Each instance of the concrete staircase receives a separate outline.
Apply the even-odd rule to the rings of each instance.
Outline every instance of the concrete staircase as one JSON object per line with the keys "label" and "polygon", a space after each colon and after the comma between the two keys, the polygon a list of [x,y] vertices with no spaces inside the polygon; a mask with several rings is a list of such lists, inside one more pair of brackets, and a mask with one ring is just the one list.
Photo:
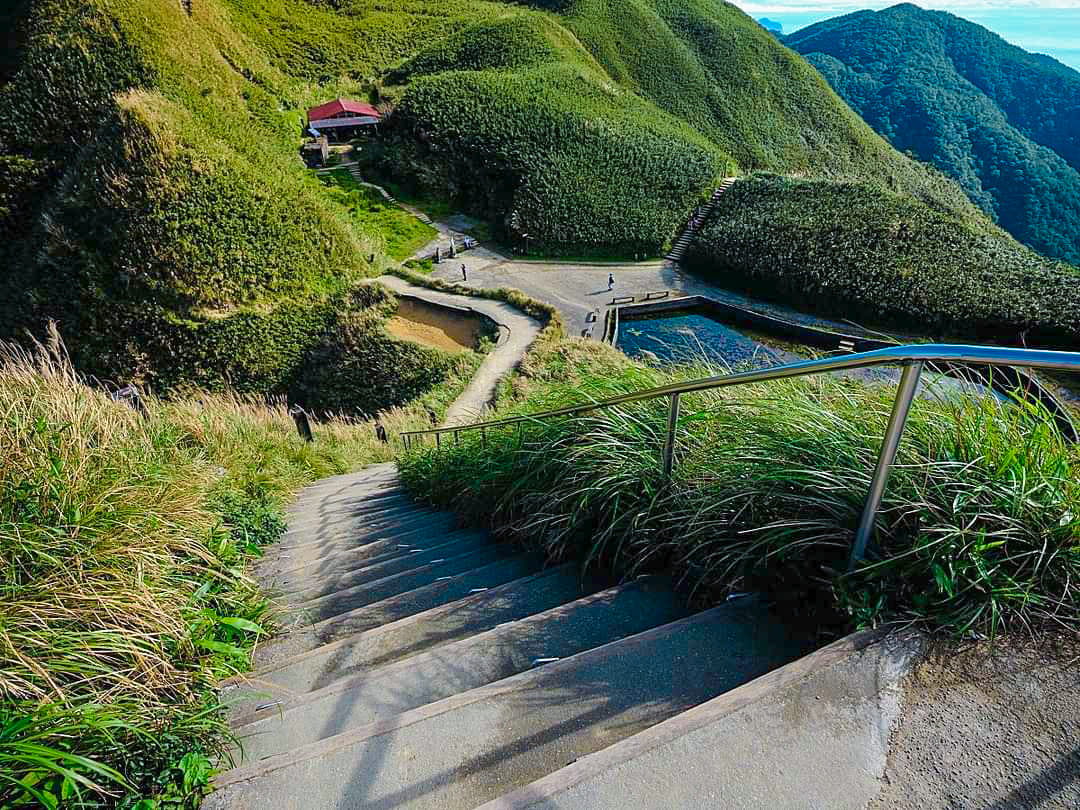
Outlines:
{"label": "concrete staircase", "polygon": [[632,745],[638,735],[800,656],[808,646],[773,617],[758,599],[746,596],[692,616],[669,582],[648,576],[620,585],[581,575],[574,563],[548,567],[540,554],[493,542],[485,533],[460,529],[450,516],[413,503],[401,487],[392,463],[323,481],[304,491],[291,510],[289,531],[258,565],[258,577],[273,591],[287,618],[285,633],[258,650],[255,675],[223,686],[243,753],[238,765],[218,778],[206,808],[474,808],[516,792],[614,744]]}
{"label": "concrete staircase", "polygon": [[376,190],[386,201],[401,208],[406,211],[426,225],[433,226],[433,220],[422,211],[412,206],[407,205],[399,201],[394,197],[384,188],[378,185],[365,181],[358,164],[354,163],[349,165],[349,171],[354,180],[362,186]]}
{"label": "concrete staircase", "polygon": [[708,202],[697,210],[683,231],[673,244],[672,248],[666,257],[669,261],[680,262],[690,244],[713,209],[720,196],[728,190],[736,182],[736,178],[730,177],[724,179],[715,191]]}

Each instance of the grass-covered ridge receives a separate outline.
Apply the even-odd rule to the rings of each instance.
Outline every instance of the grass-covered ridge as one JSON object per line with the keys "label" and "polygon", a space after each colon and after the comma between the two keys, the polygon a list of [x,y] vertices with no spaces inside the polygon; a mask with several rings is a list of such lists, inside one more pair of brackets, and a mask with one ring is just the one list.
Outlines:
{"label": "grass-covered ridge", "polygon": [[[672,481],[663,481],[661,455],[669,412],[666,398],[528,426],[520,437],[516,426],[436,447],[416,447],[399,462],[405,481],[415,493],[509,537],[538,545],[556,558],[580,558],[628,576],[650,571],[677,575],[708,605],[734,592],[765,590],[802,618],[847,628],[913,620],[955,634],[1059,624],[1080,628],[1078,481],[1080,459],[1046,414],[1033,407],[1003,406],[992,400],[916,401],[879,517],[877,555],[848,577],[848,557],[892,403],[893,387],[827,376],[733,388],[683,397]],[[608,347],[574,340],[552,341],[527,362],[514,394],[495,415],[505,416],[582,403],[714,371],[702,368],[667,371],[632,363]]]}
{"label": "grass-covered ridge", "polygon": [[[291,493],[314,480],[389,458],[390,449],[378,442],[370,424],[318,423],[314,444],[302,442],[285,408],[228,394],[199,394],[165,403],[150,397],[146,416],[82,383],[59,348],[26,354],[5,346],[0,355],[0,597],[0,807],[132,807],[138,798],[162,792],[176,801],[160,808],[188,808],[205,787],[212,757],[228,746],[213,690],[218,679],[246,668],[254,641],[272,631],[274,619],[258,586],[244,572],[246,562],[284,529],[284,506]],[[389,431],[427,425],[428,415],[420,405],[382,417]],[[447,392],[439,391],[425,401],[441,413]]]}
{"label": "grass-covered ridge", "polygon": [[397,139],[385,159],[390,170],[420,186],[454,197],[464,208],[495,221],[501,235],[523,246],[562,253],[657,253],[695,203],[714,184],[718,174],[759,169],[870,181],[910,194],[964,218],[978,215],[957,188],[895,152],[847,108],[803,59],[789,51],[734,6],[685,0],[575,0],[564,3],[533,2],[539,11],[514,10],[474,24],[430,46],[389,75],[389,92],[402,95],[395,121]]}
{"label": "grass-covered ridge", "polygon": [[727,286],[829,316],[920,334],[1021,345],[1075,348],[1080,340],[1080,275],[1070,266],[1040,256],[991,225],[962,221],[911,199],[868,184],[826,182],[759,176],[737,182],[722,198],[685,255],[685,264],[699,274]]}

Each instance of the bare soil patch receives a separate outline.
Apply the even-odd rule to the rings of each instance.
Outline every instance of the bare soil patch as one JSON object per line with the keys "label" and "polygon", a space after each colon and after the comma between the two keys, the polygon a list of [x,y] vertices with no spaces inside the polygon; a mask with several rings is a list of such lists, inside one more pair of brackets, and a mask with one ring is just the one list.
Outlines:
{"label": "bare soil patch", "polygon": [[479,347],[479,340],[489,332],[489,323],[479,316],[457,311],[413,299],[402,297],[399,301],[398,311],[386,324],[387,331],[396,338],[407,340],[451,352],[458,352]]}

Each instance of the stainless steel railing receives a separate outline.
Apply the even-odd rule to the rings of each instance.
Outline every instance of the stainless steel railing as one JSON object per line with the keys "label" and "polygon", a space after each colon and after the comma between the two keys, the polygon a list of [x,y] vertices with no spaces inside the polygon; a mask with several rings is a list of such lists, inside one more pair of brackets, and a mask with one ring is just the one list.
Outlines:
{"label": "stainless steel railing", "polygon": [[832,372],[892,365],[902,366],[903,370],[870,488],[856,533],[850,560],[851,568],[863,558],[873,530],[888,479],[925,363],[937,363],[953,365],[1002,366],[1080,372],[1080,353],[981,346],[918,344],[886,348],[857,354],[811,360],[775,367],[716,376],[648,389],[575,406],[472,424],[402,432],[401,436],[407,448],[420,437],[433,434],[438,445],[445,434],[453,434],[456,441],[462,432],[479,430],[486,437],[486,429],[517,424],[521,425],[561,416],[569,416],[630,403],[668,397],[670,404],[666,439],[662,457],[665,476],[670,476],[674,459],[675,437],[682,395],[725,387]]}

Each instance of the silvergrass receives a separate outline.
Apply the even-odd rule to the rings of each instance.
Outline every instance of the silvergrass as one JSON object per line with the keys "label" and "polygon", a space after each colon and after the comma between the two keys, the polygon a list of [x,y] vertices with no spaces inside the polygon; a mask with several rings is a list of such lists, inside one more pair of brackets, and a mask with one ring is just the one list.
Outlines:
{"label": "silvergrass", "polygon": [[[1035,402],[1004,404],[973,389],[959,396],[921,397],[914,406],[882,507],[873,557],[849,576],[846,563],[892,403],[893,387],[859,379],[826,376],[703,392],[685,398],[677,435],[676,465],[671,482],[663,481],[660,457],[666,427],[667,401],[639,403],[528,426],[525,432],[489,430],[486,444],[471,436],[459,446],[418,447],[402,459],[403,477],[416,493],[511,535],[541,546],[554,558],[573,557],[629,575],[645,571],[674,572],[701,600],[718,601],[731,592],[758,589],[817,612],[821,621],[851,627],[915,621],[958,635],[1055,624],[1080,626],[1080,502],[1077,449],[1061,437],[1050,416]],[[545,346],[532,363],[540,371],[519,386],[521,394],[496,415],[523,414],[699,375],[708,369],[665,370],[632,364],[565,340]]]}

